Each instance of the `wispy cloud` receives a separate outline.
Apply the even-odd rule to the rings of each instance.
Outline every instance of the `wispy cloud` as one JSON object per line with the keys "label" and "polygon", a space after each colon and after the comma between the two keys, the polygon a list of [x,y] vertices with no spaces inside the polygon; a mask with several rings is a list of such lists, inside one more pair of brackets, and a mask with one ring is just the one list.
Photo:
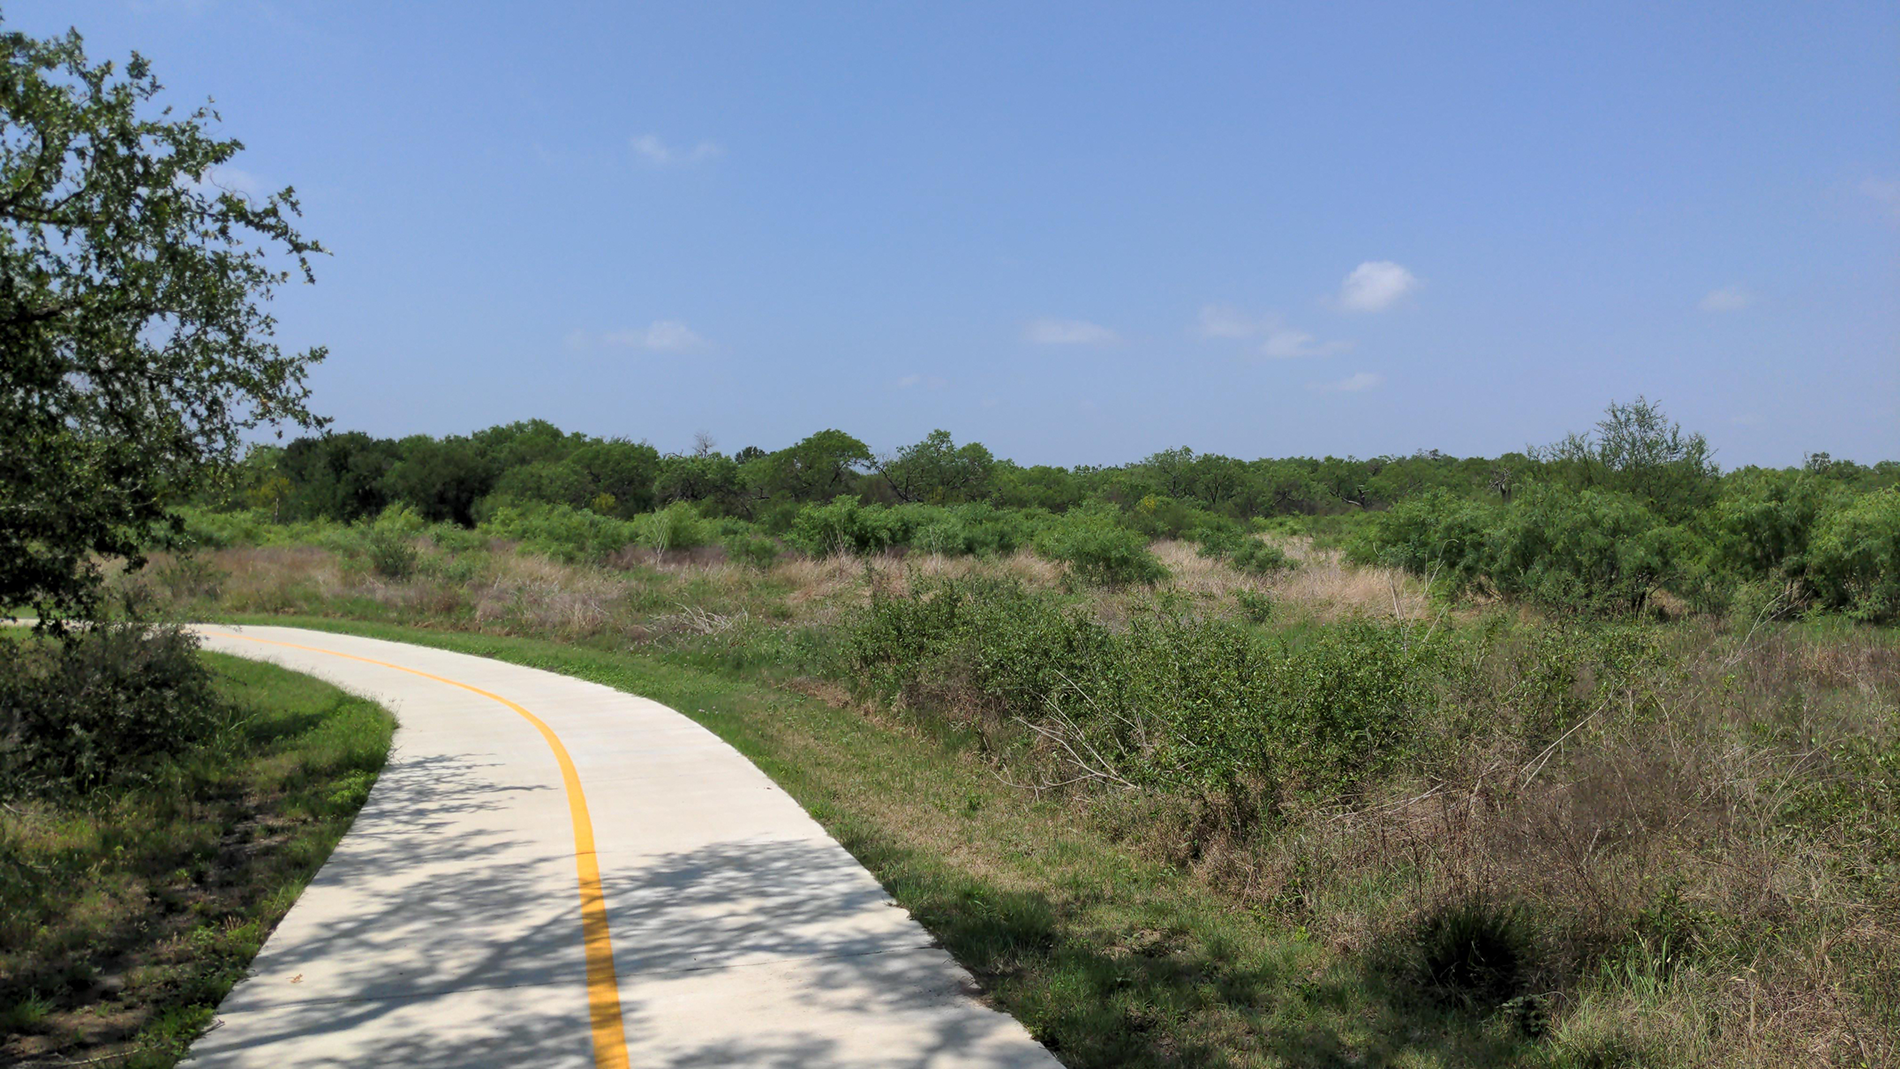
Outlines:
{"label": "wispy cloud", "polygon": [[1338,381],[1311,384],[1313,389],[1330,392],[1359,392],[1380,387],[1385,381],[1385,377],[1380,374],[1361,371]]}
{"label": "wispy cloud", "polygon": [[1418,289],[1420,281],[1411,271],[1397,263],[1389,261],[1368,261],[1361,264],[1347,275],[1336,298],[1338,306],[1349,311],[1370,312],[1384,311]]}
{"label": "wispy cloud", "polygon": [[1312,334],[1290,327],[1279,313],[1271,312],[1257,317],[1227,306],[1207,305],[1202,308],[1194,330],[1202,338],[1242,340],[1260,338],[1264,340],[1259,350],[1262,355],[1277,359],[1325,356],[1351,349],[1351,343],[1344,341],[1321,341]]}
{"label": "wispy cloud", "polygon": [[1731,286],[1712,290],[1701,298],[1697,306],[1702,312],[1721,313],[1740,311],[1754,303],[1755,297],[1752,293],[1740,286]]}
{"label": "wispy cloud", "polygon": [[1270,321],[1278,317],[1269,316],[1267,320],[1256,319],[1238,309],[1226,306],[1210,304],[1202,307],[1194,331],[1199,337],[1214,339],[1242,339],[1256,336],[1274,324]]}
{"label": "wispy cloud", "polygon": [[1322,357],[1349,350],[1352,343],[1338,340],[1322,342],[1309,333],[1289,328],[1283,328],[1274,331],[1268,335],[1261,349],[1262,354],[1270,358],[1279,359],[1310,357]]}
{"label": "wispy cloud", "polygon": [[695,164],[718,157],[724,152],[720,145],[711,141],[701,141],[690,148],[670,146],[655,134],[644,134],[632,139],[631,146],[637,156],[650,165],[658,167]]}
{"label": "wispy cloud", "polygon": [[900,389],[910,389],[921,386],[933,390],[940,389],[948,385],[947,379],[933,375],[925,375],[913,373],[902,377],[896,380],[895,385]]}
{"label": "wispy cloud", "polygon": [[1052,345],[1098,345],[1111,344],[1120,340],[1116,332],[1108,328],[1087,321],[1052,318],[1039,318],[1028,323],[1023,331],[1025,339],[1037,344]]}
{"label": "wispy cloud", "polygon": [[611,331],[594,334],[580,329],[567,334],[566,342],[570,348],[586,349],[598,346],[612,348],[629,348],[660,352],[685,352],[705,349],[710,347],[706,339],[683,322],[676,320],[659,320],[642,329]]}
{"label": "wispy cloud", "polygon": [[1900,180],[1881,179],[1870,177],[1863,180],[1858,187],[1861,193],[1873,200],[1882,207],[1891,221],[1900,222]]}

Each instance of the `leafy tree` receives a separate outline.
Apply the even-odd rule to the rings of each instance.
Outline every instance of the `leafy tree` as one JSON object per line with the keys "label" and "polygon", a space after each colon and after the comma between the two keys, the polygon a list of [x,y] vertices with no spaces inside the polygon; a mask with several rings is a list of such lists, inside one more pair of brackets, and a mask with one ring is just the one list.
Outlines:
{"label": "leafy tree", "polygon": [[1309,469],[1295,460],[1260,460],[1251,465],[1251,477],[1243,490],[1242,509],[1247,514],[1261,516],[1318,513],[1332,500],[1326,489],[1313,476]]}
{"label": "leafy tree", "polygon": [[541,461],[558,461],[586,438],[581,434],[569,435],[546,420],[532,419],[488,428],[471,435],[472,439],[499,472]]}
{"label": "leafy tree", "polygon": [[386,474],[383,484],[388,499],[406,503],[431,522],[451,522],[467,527],[473,526],[476,503],[489,492],[495,481],[494,467],[470,439],[452,436],[438,439],[418,434],[400,443],[401,457]]}
{"label": "leafy tree", "polygon": [[878,470],[884,476],[895,495],[902,501],[936,504],[950,504],[979,499],[986,495],[995,460],[987,448],[975,441],[958,448],[948,430],[934,430],[922,441],[899,449],[895,457],[879,465]]}
{"label": "leafy tree", "polygon": [[274,320],[262,309],[276,287],[291,280],[281,257],[309,281],[308,257],[323,250],[290,225],[299,208],[291,189],[256,200],[216,187],[217,170],[239,153],[241,142],[211,136],[206,127],[219,118],[204,106],[180,117],[149,105],[162,88],[136,52],[123,68],[87,60],[78,32],[44,40],[6,31],[0,42],[0,427],[0,602],[32,605],[49,625],[97,611],[102,586],[96,560],[103,555],[141,563],[140,548],[210,470],[235,461],[243,431],[266,424],[318,425],[307,407],[306,373],[324,350],[285,355],[273,340]]}
{"label": "leafy tree", "polygon": [[501,505],[552,504],[577,509],[586,508],[596,495],[584,472],[562,462],[539,460],[503,470],[496,479],[491,497],[479,511],[490,515]]}
{"label": "leafy tree", "polygon": [[759,488],[766,496],[804,502],[829,501],[838,494],[854,490],[857,475],[873,460],[870,451],[863,442],[840,430],[828,429],[809,436],[792,446],[755,461],[746,468],[759,479]]}
{"label": "leafy tree", "polygon": [[1841,502],[1821,516],[1812,541],[1808,573],[1823,607],[1844,611],[1853,617],[1882,623],[1900,618],[1900,489],[1890,487]]}
{"label": "leafy tree", "polygon": [[378,514],[389,504],[387,475],[402,457],[396,442],[374,438],[359,431],[295,439],[284,451],[279,465],[297,488],[291,497],[291,514],[303,518],[328,518],[348,522]]}
{"label": "leafy tree", "polygon": [[613,499],[611,514],[624,518],[648,511],[656,505],[655,482],[660,464],[659,453],[652,445],[617,438],[591,442],[576,449],[561,462],[562,466],[577,473],[589,491],[589,502],[603,496]]}
{"label": "leafy tree", "polygon": [[1635,496],[1672,523],[1680,523],[1713,501],[1720,487],[1712,451],[1703,435],[1686,433],[1665,415],[1659,405],[1640,396],[1632,404],[1611,403],[1591,435],[1574,434],[1535,453],[1555,479],[1572,487],[1610,489]]}
{"label": "leafy tree", "polygon": [[1080,504],[1086,497],[1086,487],[1077,474],[1063,468],[1045,465],[1022,467],[1009,460],[997,461],[992,470],[992,497],[997,505],[1008,508],[1042,508],[1059,513]]}
{"label": "leafy tree", "polygon": [[732,458],[711,452],[706,455],[669,455],[658,460],[652,491],[658,499],[666,502],[689,501],[705,503],[709,509],[730,514],[746,514],[750,502],[740,464]]}

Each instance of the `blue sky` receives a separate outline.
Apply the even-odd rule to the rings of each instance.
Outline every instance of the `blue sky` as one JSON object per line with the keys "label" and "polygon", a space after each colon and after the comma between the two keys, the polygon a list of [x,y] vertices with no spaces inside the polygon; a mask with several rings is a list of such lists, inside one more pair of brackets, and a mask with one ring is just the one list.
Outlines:
{"label": "blue sky", "polygon": [[702,429],[726,449],[778,446],[833,425],[886,450],[941,426],[1025,463],[1118,463],[1173,445],[1244,456],[1505,451],[1588,427],[1608,401],[1646,394],[1712,440],[1724,465],[1797,463],[1810,450],[1868,461],[1900,457],[1900,5],[1867,4],[750,4],[9,0],[6,24],[37,34],[78,26],[95,58],[144,52],[178,105],[215,97],[227,132],[248,144],[227,184],[300,191],[307,231],[331,247],[315,286],[286,291],[277,304],[285,342],[329,345],[316,400],[340,427],[387,435],[459,432],[524,417],[683,450]]}

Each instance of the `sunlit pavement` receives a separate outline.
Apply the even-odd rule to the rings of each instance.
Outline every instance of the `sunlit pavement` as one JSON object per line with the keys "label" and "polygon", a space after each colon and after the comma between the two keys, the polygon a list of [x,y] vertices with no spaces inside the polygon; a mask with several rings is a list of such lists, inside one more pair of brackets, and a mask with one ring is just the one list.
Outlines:
{"label": "sunlit pavement", "polygon": [[743,757],[701,726],[658,703],[553,673],[404,644],[292,628],[201,626],[207,649],[280,663],[379,701],[400,720],[389,763],[353,827],[219,1009],[219,1025],[194,1046],[190,1067],[407,1066],[793,1066],[1056,1067],[1057,1063],[1015,1020],[978,1002],[969,977],[816,822]]}

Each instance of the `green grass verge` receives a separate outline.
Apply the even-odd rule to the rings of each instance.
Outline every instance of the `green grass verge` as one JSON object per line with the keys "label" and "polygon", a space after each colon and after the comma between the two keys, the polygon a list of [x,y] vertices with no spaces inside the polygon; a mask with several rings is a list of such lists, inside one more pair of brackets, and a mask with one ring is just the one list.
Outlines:
{"label": "green grass verge", "polygon": [[394,721],[383,709],[318,680],[263,663],[205,653],[224,697],[239,708],[242,726],[222,743],[174,762],[152,783],[69,802],[17,802],[0,809],[0,1064],[53,1066],[86,1063],[136,1067],[170,1067],[211,1020],[215,1008],[348,827],[386,759]]}
{"label": "green grass verge", "polygon": [[1574,1056],[1528,1039],[1508,1022],[1476,1020],[1405,996],[1356,956],[1235,905],[1179,870],[1157,863],[1069,801],[1038,797],[1000,783],[966,741],[797,694],[638,654],[579,648],[546,641],[304,617],[237,617],[233,622],[293,626],[411,642],[564,673],[658,700],[704,724],[757,764],[829,830],[982,982],[991,1000],[1014,1014],[1069,1066],[1434,1066],[1562,1064]]}

